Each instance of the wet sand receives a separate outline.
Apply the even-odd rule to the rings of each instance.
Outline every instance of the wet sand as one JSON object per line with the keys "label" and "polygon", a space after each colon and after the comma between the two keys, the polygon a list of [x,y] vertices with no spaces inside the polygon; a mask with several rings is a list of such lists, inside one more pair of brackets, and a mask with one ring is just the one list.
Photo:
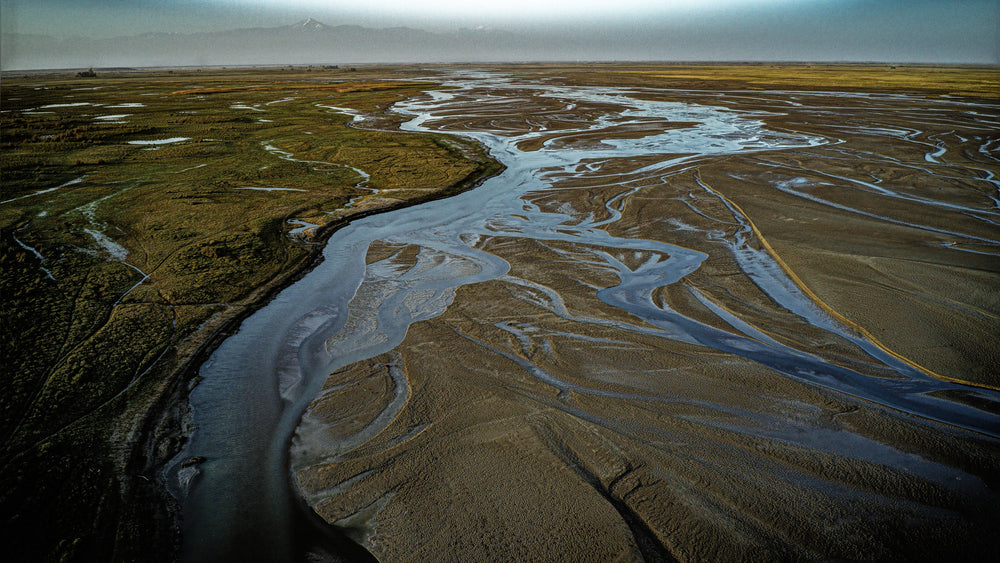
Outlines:
{"label": "wet sand", "polygon": [[567,560],[979,559],[998,550],[995,527],[1000,518],[1000,362],[994,340],[1000,332],[1000,219],[997,103],[983,100],[904,95],[594,89],[541,84],[537,79],[468,74],[455,79],[461,89],[398,105],[416,118],[408,126],[469,135],[491,147],[508,170],[479,189],[427,210],[362,224],[344,240],[363,241],[366,265],[339,279],[349,291],[329,318],[330,332],[310,338],[332,375],[281,389],[316,388],[286,397],[309,404],[293,438],[291,462],[295,484],[308,505],[383,561],[466,560]]}

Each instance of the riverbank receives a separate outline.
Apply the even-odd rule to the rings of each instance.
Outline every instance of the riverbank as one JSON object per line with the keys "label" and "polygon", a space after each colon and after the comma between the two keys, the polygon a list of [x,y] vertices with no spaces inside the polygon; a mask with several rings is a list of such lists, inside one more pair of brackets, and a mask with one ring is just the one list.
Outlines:
{"label": "riverbank", "polygon": [[[220,321],[219,326],[205,332],[193,344],[195,350],[167,379],[173,381],[173,388],[162,395],[163,409],[149,409],[152,416],[152,428],[143,433],[147,438],[141,451],[145,453],[145,468],[158,476],[147,493],[155,492],[163,496],[162,500],[169,508],[173,519],[169,531],[176,534],[180,529],[180,512],[175,498],[164,493],[170,491],[165,470],[175,458],[195,428],[192,423],[188,395],[200,378],[197,372],[219,345],[237,331],[244,320],[269,302],[274,296],[306,275],[322,262],[322,249],[332,235],[353,222],[364,218],[450,197],[475,188],[489,178],[501,172],[503,167],[483,156],[481,151],[464,153],[481,165],[477,172],[459,182],[445,188],[405,202],[388,203],[381,207],[370,208],[347,213],[335,221],[321,227],[310,238],[311,252],[298,266],[290,268],[278,279],[259,289],[238,314]],[[325,550],[330,542],[338,548],[328,554],[335,557],[351,552],[353,547],[303,530],[308,548]],[[193,458],[180,461],[182,468],[196,468],[203,459]],[[308,544],[318,536],[322,539],[318,545]]]}
{"label": "riverbank", "polygon": [[[165,386],[155,398],[158,405],[148,410],[151,416],[146,423],[147,428],[139,435],[145,437],[137,446],[125,475],[155,475],[155,479],[138,481],[134,483],[141,491],[134,494],[137,498],[157,498],[156,506],[167,506],[165,514],[158,516],[169,520],[169,525],[159,524],[152,528],[168,535],[164,542],[180,552],[180,514],[176,499],[169,495],[164,469],[176,456],[193,430],[187,398],[192,386],[197,384],[199,368],[217,347],[237,330],[244,319],[269,301],[273,296],[299,279],[313,269],[322,258],[319,251],[331,235],[354,220],[450,196],[474,187],[498,171],[487,168],[480,174],[420,201],[393,204],[382,208],[360,211],[322,229],[314,238],[317,249],[304,258],[301,263],[289,269],[286,274],[257,290],[237,313],[221,319],[210,328],[203,330],[187,346],[191,351],[179,351],[177,365],[163,379]],[[181,462],[187,467],[196,467],[200,460],[192,459]]]}

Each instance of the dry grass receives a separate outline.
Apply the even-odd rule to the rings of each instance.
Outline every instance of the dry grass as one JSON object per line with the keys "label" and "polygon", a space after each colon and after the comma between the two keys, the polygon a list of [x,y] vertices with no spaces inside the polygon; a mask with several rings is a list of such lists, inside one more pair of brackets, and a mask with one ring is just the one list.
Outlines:
{"label": "dry grass", "polygon": [[195,88],[178,90],[170,93],[174,95],[207,95],[224,93],[247,92],[287,91],[294,90],[321,90],[339,93],[364,92],[369,92],[407,88],[416,88],[432,86],[425,82],[408,82],[386,81],[384,82],[345,82],[326,84],[306,84],[290,82],[281,82],[270,85],[206,88]]}
{"label": "dry grass", "polygon": [[976,67],[901,65],[764,65],[752,64],[730,65],[709,65],[650,64],[646,65],[604,65],[587,70],[594,75],[589,80],[650,84],[671,88],[712,89],[781,89],[804,90],[907,92],[994,98],[1000,98],[1000,67]]}

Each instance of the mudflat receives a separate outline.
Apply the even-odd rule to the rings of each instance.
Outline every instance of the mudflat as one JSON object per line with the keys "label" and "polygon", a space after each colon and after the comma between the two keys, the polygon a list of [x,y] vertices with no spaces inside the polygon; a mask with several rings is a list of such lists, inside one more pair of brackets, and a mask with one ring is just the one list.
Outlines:
{"label": "mudflat", "polygon": [[[406,231],[388,230],[367,247],[367,271],[351,303],[349,327],[366,327],[373,339],[392,334],[382,302],[415,310],[421,291],[453,292],[436,317],[411,324],[393,350],[336,369],[303,417],[292,447],[293,477],[302,496],[326,521],[350,534],[381,560],[575,560],[976,559],[995,552],[1000,460],[1000,358],[994,341],[1000,332],[1000,144],[996,70],[868,67],[509,67],[453,74],[455,90],[405,104],[422,129],[475,137],[508,169],[456,201],[469,218]],[[421,271],[445,278],[496,267],[489,280],[468,284],[425,281]],[[332,356],[352,351],[336,333],[327,340]],[[965,72],[976,84],[959,87],[949,81]]]}

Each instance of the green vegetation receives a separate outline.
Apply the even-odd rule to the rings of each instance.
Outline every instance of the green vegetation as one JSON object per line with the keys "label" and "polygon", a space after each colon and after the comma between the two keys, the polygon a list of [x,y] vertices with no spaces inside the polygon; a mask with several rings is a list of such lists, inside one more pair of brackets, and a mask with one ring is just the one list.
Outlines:
{"label": "green vegetation", "polygon": [[[246,72],[101,73],[98,78],[63,75],[3,78],[3,122],[0,158],[0,293],[3,303],[0,330],[4,391],[0,404],[0,503],[6,544],[14,546],[15,560],[154,559],[172,557],[174,538],[163,537],[163,500],[156,497],[155,465],[177,445],[145,438],[163,432],[159,418],[172,392],[183,395],[184,379],[221,329],[233,323],[312,260],[320,247],[313,241],[357,212],[382,209],[463,189],[495,169],[479,148],[424,135],[350,128],[348,115],[321,106],[349,107],[372,113],[434,85],[409,81],[380,82],[355,71],[349,84],[339,74],[298,74],[278,70]],[[289,237],[290,219],[301,219],[322,226],[305,237]],[[354,167],[371,175],[364,185]],[[392,117],[382,116],[374,122],[391,125]]]}

